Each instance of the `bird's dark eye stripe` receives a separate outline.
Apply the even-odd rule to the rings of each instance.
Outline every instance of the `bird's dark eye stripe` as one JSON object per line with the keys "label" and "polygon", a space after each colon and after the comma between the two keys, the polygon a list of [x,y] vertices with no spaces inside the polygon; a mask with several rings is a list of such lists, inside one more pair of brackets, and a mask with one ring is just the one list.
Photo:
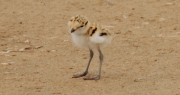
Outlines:
{"label": "bird's dark eye stripe", "polygon": [[84,24],[87,25],[88,21]]}
{"label": "bird's dark eye stripe", "polygon": [[96,30],[95,28],[92,32],[92,34],[94,34]]}
{"label": "bird's dark eye stripe", "polygon": [[89,36],[91,36],[96,32],[97,28],[96,28],[92,30],[92,34]]}
{"label": "bird's dark eye stripe", "polygon": [[107,35],[107,33],[101,33],[100,36]]}

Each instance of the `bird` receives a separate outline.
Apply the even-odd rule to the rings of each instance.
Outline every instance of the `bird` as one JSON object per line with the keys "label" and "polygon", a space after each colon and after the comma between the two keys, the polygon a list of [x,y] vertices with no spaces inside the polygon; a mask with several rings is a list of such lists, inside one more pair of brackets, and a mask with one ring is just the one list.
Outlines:
{"label": "bird", "polygon": [[94,54],[94,50],[97,50],[99,53],[99,61],[100,59],[98,74],[96,76],[90,77],[86,77],[82,79],[87,80],[96,80],[100,79],[101,75],[101,69],[104,56],[101,50],[101,48],[107,47],[106,46],[111,43],[112,38],[111,34],[110,34],[108,29],[105,27],[99,24],[95,23],[91,23],[85,16],[81,15],[75,15],[77,16],[72,16],[68,22],[68,26],[69,32],[71,35],[73,42],[78,46],[84,48],[88,48],[90,53],[90,57],[88,63],[84,72],[82,73],[73,75],[72,79],[73,78],[77,78],[85,76],[88,74],[88,70],[92,59]]}

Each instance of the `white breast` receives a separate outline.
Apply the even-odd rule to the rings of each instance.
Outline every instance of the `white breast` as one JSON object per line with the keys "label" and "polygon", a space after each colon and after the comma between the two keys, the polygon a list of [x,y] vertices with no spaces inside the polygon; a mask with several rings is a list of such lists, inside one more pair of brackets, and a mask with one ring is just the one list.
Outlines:
{"label": "white breast", "polygon": [[78,46],[81,47],[86,47],[84,48],[88,47],[89,38],[87,36],[74,34],[72,33],[71,35],[74,43]]}

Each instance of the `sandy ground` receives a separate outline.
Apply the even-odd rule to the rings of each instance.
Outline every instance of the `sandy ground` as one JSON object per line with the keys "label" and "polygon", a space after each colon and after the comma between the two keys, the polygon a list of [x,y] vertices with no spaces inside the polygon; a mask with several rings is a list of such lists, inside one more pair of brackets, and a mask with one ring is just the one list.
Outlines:
{"label": "sandy ground", "polygon": [[[180,95],[180,22],[180,0],[0,0],[0,95]],[[70,77],[74,74],[82,72],[85,68],[89,57],[89,53],[88,49],[82,49],[77,47],[72,43],[70,35],[67,28],[67,23],[71,16],[77,15],[78,14],[84,15],[88,17],[90,21],[97,22],[103,25],[114,26],[110,28],[113,37],[113,41],[108,47],[103,49],[105,59],[103,63],[101,79],[96,81],[86,81],[81,78],[75,79]],[[90,67],[89,75],[92,76],[97,74],[99,58],[97,51]]]}

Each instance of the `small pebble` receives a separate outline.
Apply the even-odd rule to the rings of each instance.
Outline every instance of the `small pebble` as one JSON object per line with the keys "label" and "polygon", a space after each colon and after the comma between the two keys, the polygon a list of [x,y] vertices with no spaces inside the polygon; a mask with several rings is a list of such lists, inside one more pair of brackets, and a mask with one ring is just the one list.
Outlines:
{"label": "small pebble", "polygon": [[173,3],[169,2],[165,3],[168,5],[173,5]]}
{"label": "small pebble", "polygon": [[127,16],[125,15],[123,15],[123,18],[127,18]]}
{"label": "small pebble", "polygon": [[2,65],[6,66],[7,65],[11,65],[8,63],[1,63]]}
{"label": "small pebble", "polygon": [[50,51],[55,52],[57,50],[52,50]]}
{"label": "small pebble", "polygon": [[25,43],[30,43],[30,41],[28,40],[26,40]]}
{"label": "small pebble", "polygon": [[149,24],[149,22],[145,22],[142,24],[147,25]]}
{"label": "small pebble", "polygon": [[25,50],[26,49],[23,48],[19,49],[20,52],[25,51]]}
{"label": "small pebble", "polygon": [[6,62],[8,63],[5,62],[0,64],[5,65],[10,65],[16,63],[14,62]]}
{"label": "small pebble", "polygon": [[0,52],[1,54],[5,54],[10,52],[10,50],[8,50],[4,52]]}
{"label": "small pebble", "polygon": [[63,42],[67,42],[69,40],[63,40]]}
{"label": "small pebble", "polygon": [[164,18],[160,18],[159,21],[165,21],[167,19]]}

